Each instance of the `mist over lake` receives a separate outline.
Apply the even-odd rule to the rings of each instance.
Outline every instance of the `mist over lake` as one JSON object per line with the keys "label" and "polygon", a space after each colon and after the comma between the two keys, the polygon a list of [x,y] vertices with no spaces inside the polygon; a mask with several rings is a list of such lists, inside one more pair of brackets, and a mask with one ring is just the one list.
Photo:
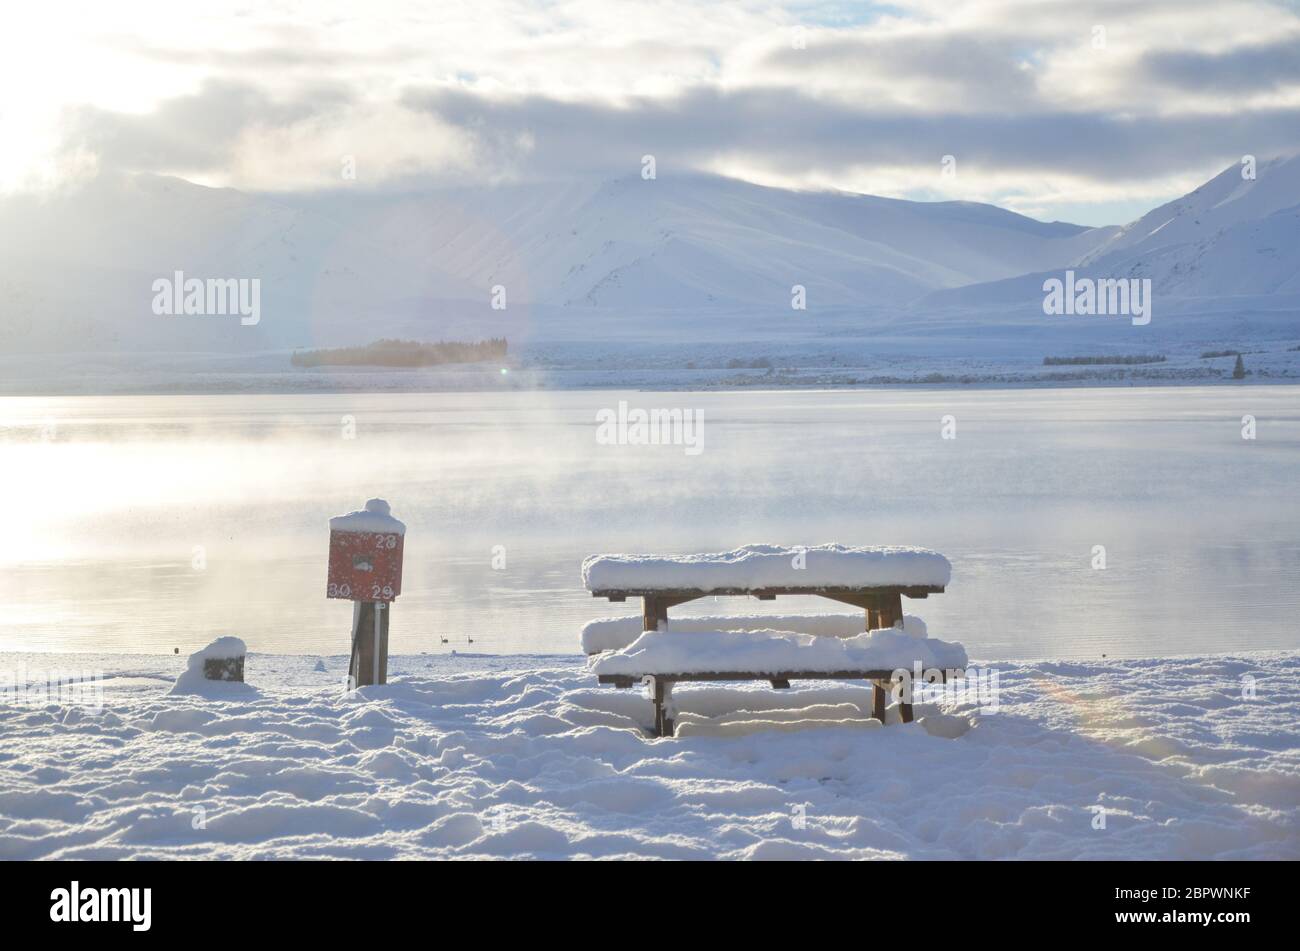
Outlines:
{"label": "mist over lake", "polygon": [[[403,592],[391,620],[393,652],[575,652],[578,627],[587,619],[639,609],[591,599],[578,578],[581,558],[596,551],[722,551],[748,542],[924,545],[946,553],[955,568],[947,593],[904,605],[981,659],[1160,655],[1300,646],[1300,508],[1294,503],[1294,474],[1300,466],[1300,410],[1286,387],[1161,389],[653,392],[596,390],[547,393],[9,398],[0,401],[0,460],[9,490],[0,576],[0,650],[188,653],[219,634],[238,634],[258,653],[346,654],[351,608],[325,598],[327,519],[381,495],[408,526]],[[633,408],[690,410],[702,419],[702,451],[691,455],[680,445],[602,445],[596,438],[598,414],[622,402]],[[755,600],[697,601],[677,613],[765,612],[773,607]],[[782,598],[778,611],[836,611],[831,603]],[[1257,420],[1257,439],[1241,438],[1246,414]],[[955,438],[942,439],[943,417],[954,416]],[[1105,569],[1094,568],[1094,546],[1104,546]]]}

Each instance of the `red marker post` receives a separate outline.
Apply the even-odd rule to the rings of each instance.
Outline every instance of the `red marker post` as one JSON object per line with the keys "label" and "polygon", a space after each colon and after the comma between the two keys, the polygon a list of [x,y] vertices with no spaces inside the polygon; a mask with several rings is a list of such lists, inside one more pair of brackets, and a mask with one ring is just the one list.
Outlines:
{"label": "red marker post", "polygon": [[362,510],[331,518],[327,587],[327,598],[347,599],[354,602],[349,679],[351,687],[386,683],[389,621],[392,603],[400,592],[402,571],[405,525],[390,514],[390,506],[384,499],[370,499]]}

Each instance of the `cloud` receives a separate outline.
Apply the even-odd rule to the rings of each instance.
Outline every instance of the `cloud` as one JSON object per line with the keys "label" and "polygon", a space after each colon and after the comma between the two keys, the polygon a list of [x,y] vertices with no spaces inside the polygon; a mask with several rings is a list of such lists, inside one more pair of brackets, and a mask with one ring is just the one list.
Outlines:
{"label": "cloud", "polygon": [[[660,171],[713,166],[729,157],[781,174],[805,169],[825,175],[870,165],[914,165],[928,176],[944,154],[953,154],[965,165],[1004,172],[1102,176],[1110,180],[1134,180],[1190,166],[1226,164],[1246,152],[1270,153],[1295,147],[1300,107],[1237,114],[1138,117],[1061,111],[989,112],[916,112],[819,99],[788,88],[727,90],[697,89],[670,99],[636,98],[614,105],[566,102],[539,96],[501,98],[448,89],[409,92],[403,102],[468,132],[491,129],[494,159],[524,177],[631,172],[644,153],[655,154]],[[500,146],[526,134],[532,145],[525,156]]]}
{"label": "cloud", "polygon": [[229,73],[250,73],[267,70],[296,69],[339,69],[366,66],[387,66],[427,58],[427,51],[415,47],[395,45],[373,50],[347,50],[322,48],[312,45],[295,46],[271,45],[244,49],[168,48],[144,44],[132,37],[119,41],[119,48],[125,52],[143,59],[192,67],[199,66]]}
{"label": "cloud", "polygon": [[444,181],[463,174],[474,160],[472,136],[394,103],[361,101],[341,85],[317,84],[290,97],[276,97],[247,82],[210,81],[194,93],[167,100],[145,115],[126,114],[88,107],[70,110],[65,119],[65,149],[74,154],[95,156],[100,167],[119,171],[179,174],[216,184],[238,184],[247,188],[270,190],[314,189],[342,185],[344,165],[356,172],[356,181],[364,184],[391,184],[440,172]]}
{"label": "cloud", "polygon": [[[1012,200],[1050,215],[1053,205],[1173,197],[1244,155],[1300,150],[1300,16],[1295,8],[1257,0],[1066,2],[1062,0],[904,0],[870,8],[819,3],[702,5],[670,0],[654,9],[607,0],[571,0],[561,7],[528,0],[488,0],[431,17],[421,7],[394,0],[382,4],[384,18],[352,19],[304,8],[290,17],[270,9],[242,10],[204,32],[163,16],[126,40],[120,22],[94,36],[88,49],[112,62],[97,74],[130,81],[115,97],[67,80],[55,157],[88,156],[101,168],[166,172],[249,188],[308,189],[336,186],[341,158],[356,156],[359,183],[372,187],[635,173],[644,154],[655,154],[660,173],[706,170],[774,184],[871,190],[906,197]],[[940,182],[935,172],[943,155],[957,156],[958,178]],[[128,93],[146,101],[127,109]]]}
{"label": "cloud", "polygon": [[1040,101],[1032,55],[1023,42],[1012,35],[981,32],[955,33],[921,28],[881,33],[811,35],[808,48],[795,48],[788,44],[769,47],[756,60],[751,73],[756,85],[781,85],[825,97],[859,101],[866,94],[873,100],[928,112],[995,107],[1002,112]]}
{"label": "cloud", "polygon": [[182,169],[204,172],[220,169],[232,161],[234,145],[244,130],[252,126],[287,127],[338,108],[350,98],[342,88],[322,88],[313,96],[278,102],[261,89],[245,83],[210,81],[195,93],[166,100],[147,114],[122,113],[89,106],[70,109],[64,118],[64,141],[69,148],[94,152],[105,167],[134,171],[165,171]]}
{"label": "cloud", "polygon": [[1300,35],[1294,32],[1273,42],[1243,46],[1220,52],[1204,52],[1193,50],[1157,50],[1145,55],[1140,65],[1142,73],[1148,78],[1167,86],[1191,90],[1213,89],[1224,92],[1269,90],[1300,82]]}

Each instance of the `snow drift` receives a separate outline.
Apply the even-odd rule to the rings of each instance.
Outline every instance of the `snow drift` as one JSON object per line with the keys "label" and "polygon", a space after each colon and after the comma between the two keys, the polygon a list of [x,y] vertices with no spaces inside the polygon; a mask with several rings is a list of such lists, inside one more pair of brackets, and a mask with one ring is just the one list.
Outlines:
{"label": "snow drift", "polygon": [[[59,662],[104,671],[108,703],[98,717],[51,704],[0,703],[0,859],[570,858],[1259,859],[1300,860],[1300,652],[1167,659],[1001,664],[1000,710],[989,714],[961,701],[916,704],[917,723],[870,729],[871,689],[854,683],[798,683],[780,692],[763,685],[700,686],[676,691],[679,738],[667,742],[645,738],[651,708],[637,692],[598,687],[580,657],[392,657],[388,688],[343,695],[347,656],[326,658],[327,672],[315,671],[317,657],[254,655],[258,693],[232,698],[165,695],[180,658],[85,654]],[[1258,699],[1243,700],[1241,682],[1248,675],[1258,684]],[[6,665],[49,663],[34,655],[8,655]],[[1105,829],[1094,827],[1098,808],[1107,814]]]}

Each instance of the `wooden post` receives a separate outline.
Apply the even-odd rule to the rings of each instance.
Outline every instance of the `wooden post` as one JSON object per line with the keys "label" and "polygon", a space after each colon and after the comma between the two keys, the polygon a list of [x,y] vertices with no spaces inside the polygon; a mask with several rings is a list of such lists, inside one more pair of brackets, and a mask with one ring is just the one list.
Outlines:
{"label": "wooden post", "polygon": [[356,686],[386,684],[388,647],[389,618],[392,610],[392,602],[359,601],[355,603],[352,639],[352,652],[349,670],[349,680]]}

